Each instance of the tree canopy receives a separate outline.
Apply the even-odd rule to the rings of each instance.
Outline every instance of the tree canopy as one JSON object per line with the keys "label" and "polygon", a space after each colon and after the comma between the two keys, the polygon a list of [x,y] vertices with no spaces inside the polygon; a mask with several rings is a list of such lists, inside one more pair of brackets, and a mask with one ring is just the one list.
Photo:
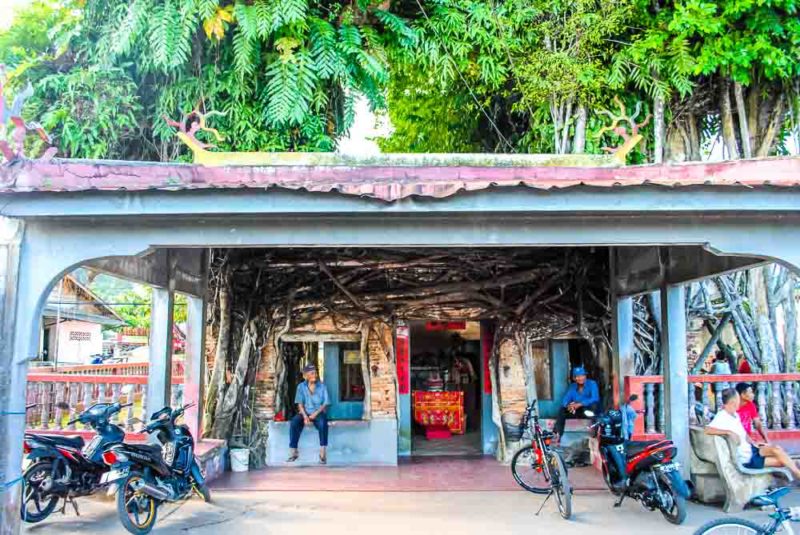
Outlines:
{"label": "tree canopy", "polygon": [[24,113],[40,121],[54,137],[62,156],[73,157],[173,160],[187,157],[165,120],[195,109],[220,111],[213,124],[225,137],[218,145],[223,150],[330,151],[353,123],[355,98],[363,95],[374,110],[389,114],[395,133],[380,142],[384,150],[403,152],[601,152],[620,143],[609,127],[617,98],[630,116],[636,113],[646,142],[631,157],[633,162],[700,159],[719,138],[729,159],[785,153],[787,140],[797,132],[800,86],[800,16],[793,0],[678,0],[60,0],[37,0],[18,14],[10,28],[0,33],[0,62],[6,63],[13,92],[31,81],[36,91]]}

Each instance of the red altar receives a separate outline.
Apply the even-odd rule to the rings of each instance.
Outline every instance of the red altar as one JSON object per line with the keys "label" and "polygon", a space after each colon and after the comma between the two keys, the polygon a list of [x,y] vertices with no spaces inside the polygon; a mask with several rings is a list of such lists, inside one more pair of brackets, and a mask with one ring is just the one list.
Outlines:
{"label": "red altar", "polygon": [[464,395],[462,391],[440,392],[413,391],[413,415],[414,421],[423,426],[446,426],[453,434],[464,434],[465,430]]}

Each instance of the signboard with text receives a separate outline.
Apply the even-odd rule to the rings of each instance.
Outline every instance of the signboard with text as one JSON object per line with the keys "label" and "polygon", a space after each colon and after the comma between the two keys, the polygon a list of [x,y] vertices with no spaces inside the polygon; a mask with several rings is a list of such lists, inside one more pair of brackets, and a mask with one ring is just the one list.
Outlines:
{"label": "signboard with text", "polygon": [[396,332],[396,365],[399,394],[406,395],[410,393],[410,362],[409,339],[409,328],[406,326],[398,326]]}

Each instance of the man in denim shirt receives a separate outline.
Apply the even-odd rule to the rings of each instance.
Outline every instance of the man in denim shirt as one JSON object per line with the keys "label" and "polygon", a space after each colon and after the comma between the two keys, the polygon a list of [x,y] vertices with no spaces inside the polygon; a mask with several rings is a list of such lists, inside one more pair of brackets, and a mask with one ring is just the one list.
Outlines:
{"label": "man in denim shirt", "polygon": [[298,386],[294,400],[297,406],[298,412],[290,421],[290,452],[287,462],[295,462],[299,456],[298,451],[298,442],[305,425],[313,424],[319,432],[320,448],[319,460],[320,464],[326,464],[326,451],[328,439],[328,423],[326,415],[326,409],[330,403],[327,389],[323,383],[318,380],[316,367],[312,365],[306,365],[303,370],[304,381]]}
{"label": "man in denim shirt", "polygon": [[563,399],[561,408],[558,415],[554,429],[558,441],[563,434],[565,425],[566,418],[582,418],[586,417],[584,411],[589,410],[597,413],[600,399],[598,386],[596,382],[587,378],[585,369],[582,367],[576,367],[573,371],[573,376],[574,382],[570,385],[566,394]]}

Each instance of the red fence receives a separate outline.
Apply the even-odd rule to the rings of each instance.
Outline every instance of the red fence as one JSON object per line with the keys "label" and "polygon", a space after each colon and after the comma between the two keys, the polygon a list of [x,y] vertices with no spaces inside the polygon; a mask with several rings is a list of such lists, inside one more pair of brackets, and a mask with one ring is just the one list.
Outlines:
{"label": "red fence", "polygon": [[[149,362],[137,362],[135,363],[119,363],[103,364],[81,365],[68,365],[62,366],[55,370],[49,366],[34,367],[29,369],[29,374],[33,374],[42,373],[47,374],[54,373],[68,375],[106,375],[129,376],[142,376],[146,377],[149,373]],[[185,369],[184,362],[181,360],[173,360],[172,365],[172,375],[183,377]]]}
{"label": "red fence", "polygon": [[[133,432],[135,419],[146,420],[146,387],[148,380],[147,375],[114,375],[98,374],[94,375],[63,373],[38,373],[34,371],[28,374],[26,397],[26,405],[35,404],[26,414],[26,426],[29,430],[53,433],[67,432],[71,434],[93,434],[88,426],[68,425],[68,421],[73,419],[86,408],[97,402],[133,402],[134,405],[123,410],[115,416],[114,423],[121,424],[128,432]],[[171,382],[173,386],[171,405],[176,406],[182,402],[183,390],[183,376],[173,376]],[[68,405],[69,409],[60,408],[64,403]]]}

